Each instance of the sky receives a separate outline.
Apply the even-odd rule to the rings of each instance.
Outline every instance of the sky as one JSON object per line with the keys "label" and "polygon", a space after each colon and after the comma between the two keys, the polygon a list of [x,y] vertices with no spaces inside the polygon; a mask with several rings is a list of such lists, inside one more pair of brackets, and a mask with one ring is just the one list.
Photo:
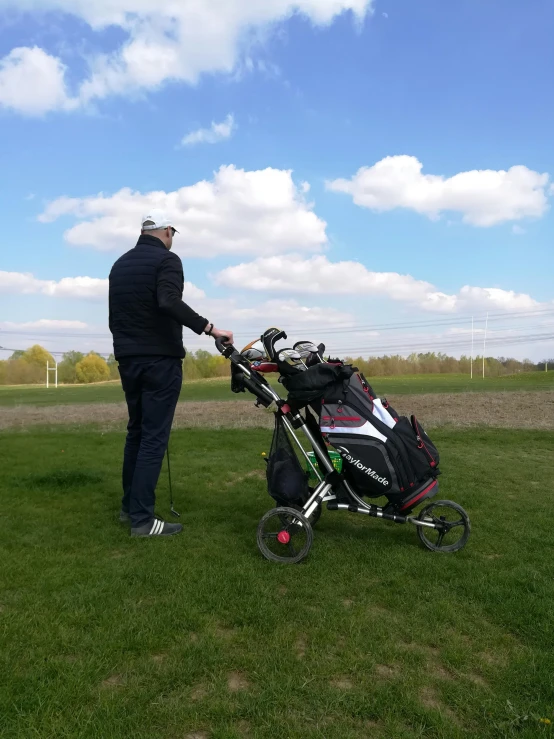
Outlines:
{"label": "sky", "polygon": [[[323,340],[332,354],[371,355],[437,350],[458,356],[470,353],[473,329],[474,352],[488,355],[540,359],[554,356],[554,179],[552,124],[554,113],[554,7],[552,0],[455,0],[264,0],[157,0],[0,0],[0,199],[4,224],[0,239],[0,346],[16,350],[38,342],[53,351],[112,351],[107,318],[108,275],[114,260],[136,244],[142,214],[155,206],[166,210],[179,230],[173,245],[185,265],[185,301],[219,328],[234,330],[239,349],[274,324],[287,331],[289,339]],[[213,342],[184,329],[185,346],[213,350]]]}

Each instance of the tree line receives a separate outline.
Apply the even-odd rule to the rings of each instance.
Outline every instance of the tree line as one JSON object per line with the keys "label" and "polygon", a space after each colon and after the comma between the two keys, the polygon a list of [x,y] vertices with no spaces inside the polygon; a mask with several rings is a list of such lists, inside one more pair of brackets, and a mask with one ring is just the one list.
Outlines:
{"label": "tree line", "polygon": [[[395,376],[399,375],[455,373],[470,374],[471,357],[463,356],[458,359],[441,353],[428,352],[409,355],[405,357],[398,355],[364,358],[351,357],[346,360],[359,368],[367,376]],[[118,365],[112,353],[107,359],[92,351],[87,354],[75,351],[67,351],[58,364],[58,382],[62,384],[85,384],[119,379]],[[45,384],[46,365],[55,366],[55,358],[41,345],[34,345],[28,349],[14,352],[8,360],[0,360],[0,385]],[[226,377],[230,374],[230,363],[222,356],[212,354],[204,349],[188,353],[183,363],[184,375],[187,379]],[[554,371],[554,358],[535,363],[528,359],[499,358],[485,357],[485,372],[487,376],[498,376],[545,369],[546,365]],[[473,374],[479,376],[482,371],[482,356],[473,359]]]}

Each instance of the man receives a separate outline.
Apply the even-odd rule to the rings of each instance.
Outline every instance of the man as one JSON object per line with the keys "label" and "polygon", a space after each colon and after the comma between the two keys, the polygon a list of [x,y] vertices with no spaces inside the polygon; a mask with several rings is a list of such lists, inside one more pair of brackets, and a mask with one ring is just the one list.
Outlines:
{"label": "man", "polygon": [[182,531],[182,525],[164,522],[154,516],[155,491],[167,445],[182,382],[182,362],[185,355],[182,336],[182,325],[199,335],[203,333],[233,343],[233,332],[217,329],[182,301],[184,278],[181,260],[171,249],[176,230],[163,212],[154,210],[142,218],[141,235],[135,247],[118,259],[113,266],[109,278],[109,325],[113,336],[115,357],[117,361],[128,408],[129,418],[123,465],[123,496],[120,520],[131,522],[131,536],[173,535]]}

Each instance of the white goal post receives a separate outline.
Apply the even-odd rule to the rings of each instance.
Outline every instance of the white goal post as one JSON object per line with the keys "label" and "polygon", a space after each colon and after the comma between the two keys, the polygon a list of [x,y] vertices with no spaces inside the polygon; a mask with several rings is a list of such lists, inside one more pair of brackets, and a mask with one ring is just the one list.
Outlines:
{"label": "white goal post", "polygon": [[54,367],[50,367],[48,362],[47,361],[46,376],[46,386],[47,390],[49,387],[49,373],[53,371],[54,373],[55,371],[55,386],[57,389],[58,385],[58,364],[56,361]]}

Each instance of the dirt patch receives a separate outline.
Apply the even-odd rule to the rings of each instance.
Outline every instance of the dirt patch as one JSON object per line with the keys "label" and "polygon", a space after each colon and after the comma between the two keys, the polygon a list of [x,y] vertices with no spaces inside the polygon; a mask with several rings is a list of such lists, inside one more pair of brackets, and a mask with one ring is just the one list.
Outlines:
{"label": "dirt patch", "polygon": [[151,657],[152,661],[157,664],[161,664],[166,658],[168,656],[165,654],[152,654]]}
{"label": "dirt patch", "polygon": [[352,690],[354,686],[352,682],[349,678],[344,676],[339,677],[335,678],[330,681],[330,686],[336,689],[346,691]]}
{"label": "dirt patch", "polygon": [[504,655],[494,653],[487,651],[482,652],[478,655],[482,661],[491,666],[503,667],[507,666],[508,661]]}
{"label": "dirt patch", "polygon": [[354,603],[354,601],[355,600],[347,598],[349,599],[344,599],[342,602],[344,607],[346,608],[350,608]]}
{"label": "dirt patch", "polygon": [[[471,393],[408,395],[390,396],[389,401],[403,414],[415,414],[426,427],[448,426],[457,427],[486,426],[502,428],[554,429],[554,391],[534,392],[523,392]],[[105,404],[99,403],[42,407],[30,406],[2,407],[0,411],[0,429],[25,429],[34,425],[55,426],[67,424],[80,425],[96,424],[102,430],[124,430],[127,416],[127,409],[124,403]],[[273,413],[255,408],[253,402],[239,401],[184,402],[177,405],[174,428],[273,428]]]}
{"label": "dirt patch", "polygon": [[237,723],[236,727],[235,727],[240,736],[245,737],[251,736],[251,726],[246,720],[242,720]]}
{"label": "dirt patch", "polygon": [[481,676],[473,673],[469,673],[463,676],[465,677],[474,684],[480,687],[488,688],[489,686],[486,680]]}
{"label": "dirt patch", "polygon": [[229,627],[221,624],[217,624],[214,630],[214,635],[218,638],[226,641],[231,639],[236,635],[237,631],[236,627]]}
{"label": "dirt patch", "polygon": [[195,732],[185,735],[184,739],[209,739],[209,734],[206,732],[200,731],[202,732]]}
{"label": "dirt patch", "polygon": [[386,608],[377,604],[370,604],[367,609],[368,615],[378,618],[381,617],[386,617],[392,620],[396,620],[396,618],[389,609]]}
{"label": "dirt patch", "polygon": [[447,669],[443,665],[436,663],[432,662],[428,664],[428,669],[431,674],[435,677],[441,680],[446,681],[450,681],[454,679],[454,675]]}
{"label": "dirt patch", "polygon": [[420,694],[420,701],[425,708],[438,711],[449,718],[449,719],[458,725],[457,717],[450,708],[446,706],[440,701],[435,692],[431,687],[428,686],[423,688]]}
{"label": "dirt patch", "polygon": [[201,684],[194,687],[191,692],[190,696],[191,700],[196,702],[204,700],[208,694],[208,689],[203,685]]}
{"label": "dirt patch", "polygon": [[294,649],[298,659],[303,659],[305,655],[307,647],[306,641],[303,637],[299,637],[296,641],[294,645]]}
{"label": "dirt patch", "polygon": [[238,672],[231,672],[228,676],[227,684],[230,692],[237,692],[250,689],[250,684],[246,677],[242,673]]}
{"label": "dirt patch", "polygon": [[228,487],[238,485],[249,479],[266,479],[266,475],[265,470],[255,470],[245,474],[235,476],[224,484]]}
{"label": "dirt patch", "polygon": [[125,683],[125,678],[121,675],[116,674],[109,677],[101,683],[101,687],[106,689],[123,687]]}
{"label": "dirt patch", "polygon": [[380,664],[375,666],[375,671],[377,676],[382,679],[390,679],[394,677],[398,674],[397,668],[387,665]]}
{"label": "dirt patch", "polygon": [[419,644],[414,642],[410,643],[400,643],[400,646],[405,649],[423,654],[429,658],[434,658],[438,657],[439,653],[439,649],[428,645]]}

